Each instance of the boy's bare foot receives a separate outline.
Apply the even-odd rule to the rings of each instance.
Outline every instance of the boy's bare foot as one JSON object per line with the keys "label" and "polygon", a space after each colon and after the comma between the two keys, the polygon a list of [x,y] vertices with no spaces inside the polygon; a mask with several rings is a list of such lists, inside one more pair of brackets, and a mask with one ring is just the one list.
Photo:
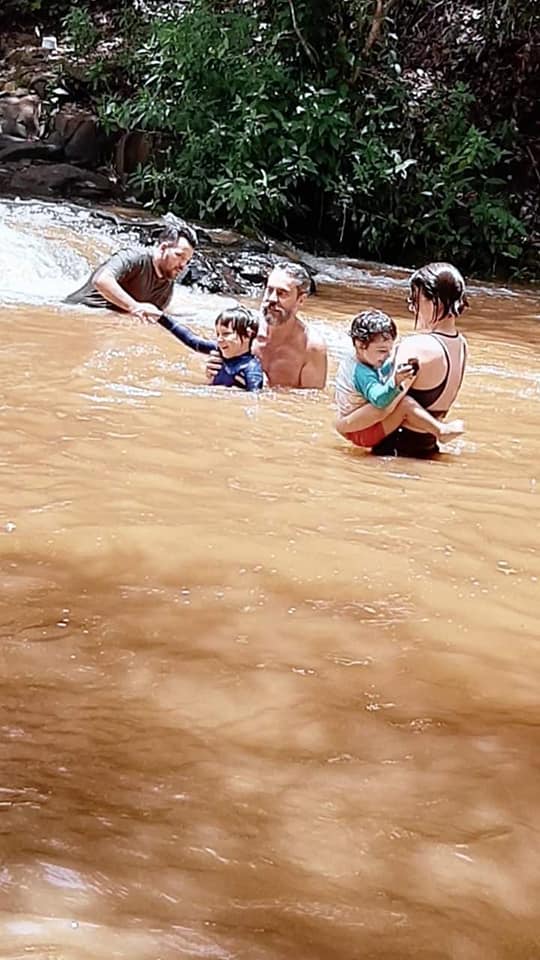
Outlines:
{"label": "boy's bare foot", "polygon": [[457,419],[446,423],[441,423],[439,441],[442,443],[446,443],[457,438],[463,434],[465,429],[464,420]]}

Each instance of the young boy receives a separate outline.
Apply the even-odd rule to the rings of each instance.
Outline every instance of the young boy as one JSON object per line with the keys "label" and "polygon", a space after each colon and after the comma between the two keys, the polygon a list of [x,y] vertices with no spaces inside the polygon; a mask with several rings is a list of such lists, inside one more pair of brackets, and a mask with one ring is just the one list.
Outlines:
{"label": "young boy", "polygon": [[[374,447],[402,424],[418,432],[434,434],[439,442],[448,442],[463,433],[464,428],[462,420],[455,420],[446,424],[436,419],[415,401],[406,395],[406,390],[412,383],[418,371],[418,360],[412,359],[395,370],[390,358],[397,335],[397,329],[393,320],[379,310],[368,310],[353,318],[350,333],[355,350],[355,356],[343,359],[336,376],[336,397],[339,414],[335,428],[354,444],[363,447]],[[381,411],[380,418],[370,426],[362,430],[354,430],[354,412],[367,403]]]}
{"label": "young boy", "polygon": [[251,353],[252,343],[258,332],[258,321],[254,315],[243,306],[224,309],[217,317],[215,322],[216,334],[216,341],[209,341],[195,335],[190,330],[168,315],[162,314],[158,322],[188,347],[200,353],[207,354],[217,350],[223,359],[223,363],[213,379],[212,384],[229,387],[236,386],[249,391],[260,390],[263,386],[263,372],[260,360]]}

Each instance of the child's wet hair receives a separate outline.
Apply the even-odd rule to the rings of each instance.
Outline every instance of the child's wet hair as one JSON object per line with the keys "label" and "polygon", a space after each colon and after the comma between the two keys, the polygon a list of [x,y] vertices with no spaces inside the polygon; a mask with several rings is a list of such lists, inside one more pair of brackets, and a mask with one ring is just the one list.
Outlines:
{"label": "child's wet hair", "polygon": [[252,340],[258,335],[259,324],[257,316],[250,310],[242,306],[237,306],[224,309],[216,318],[216,326],[218,322],[229,327],[243,339],[248,338],[251,346]]}
{"label": "child's wet hair", "polygon": [[[419,269],[411,276],[410,281],[411,296],[410,301],[417,313],[419,302],[419,294],[422,293],[427,299],[433,303],[434,314],[440,321],[449,316],[458,317],[469,304],[465,292],[465,282],[460,272],[453,265],[443,262],[433,262]],[[443,310],[442,315],[438,317],[440,306]]]}
{"label": "child's wet hair", "polygon": [[395,340],[397,336],[397,328],[395,323],[389,316],[378,310],[368,310],[360,313],[354,317],[351,324],[350,333],[353,343],[360,342],[363,347],[369,346],[375,339],[380,338],[384,340]]}

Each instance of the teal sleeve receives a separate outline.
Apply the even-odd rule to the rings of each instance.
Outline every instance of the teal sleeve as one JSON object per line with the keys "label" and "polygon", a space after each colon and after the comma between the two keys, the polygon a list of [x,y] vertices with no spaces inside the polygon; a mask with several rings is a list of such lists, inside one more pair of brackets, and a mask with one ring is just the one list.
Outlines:
{"label": "teal sleeve", "polygon": [[401,392],[400,388],[395,386],[392,381],[385,383],[380,382],[376,372],[364,364],[358,363],[355,368],[354,375],[354,385],[356,390],[371,404],[377,408],[383,408],[389,405]]}

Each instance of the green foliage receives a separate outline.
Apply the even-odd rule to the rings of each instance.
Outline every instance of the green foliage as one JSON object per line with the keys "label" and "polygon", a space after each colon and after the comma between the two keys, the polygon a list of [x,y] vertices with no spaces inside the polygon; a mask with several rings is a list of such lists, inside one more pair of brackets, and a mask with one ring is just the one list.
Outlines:
{"label": "green foliage", "polygon": [[506,179],[502,174],[508,169],[512,154],[499,145],[505,138],[501,130],[498,144],[470,121],[469,114],[472,99],[466,87],[458,84],[451,95],[439,90],[422,100],[422,125],[418,124],[416,103],[400,94],[401,103],[392,108],[375,100],[364,116],[364,123],[354,147],[352,174],[348,178],[348,196],[343,200],[342,217],[350,217],[354,234],[359,237],[361,246],[377,257],[417,259],[425,257],[463,260],[480,273],[504,267],[504,260],[514,260],[521,251],[526,231],[509,206]]}
{"label": "green foliage", "polygon": [[99,36],[99,32],[94,23],[91,15],[87,7],[81,6],[73,6],[66,15],[63,20],[63,27],[76,55],[84,56],[91,52],[96,46]]}
{"label": "green foliage", "polygon": [[[518,268],[527,244],[527,230],[519,218],[520,203],[512,186],[516,165],[516,130],[506,121],[488,118],[471,85],[452,78],[442,83],[406,66],[403,37],[387,16],[373,32],[373,3],[366,0],[265,0],[243,5],[207,0],[194,0],[179,18],[152,20],[139,35],[138,42],[123,52],[124,82],[132,95],[102,99],[101,116],[109,127],[141,128],[154,132],[157,147],[155,163],[134,175],[132,186],[149,202],[176,207],[183,215],[290,233],[302,239],[322,235],[329,246],[367,257],[413,263],[425,258],[454,259],[466,269],[482,273]],[[418,0],[398,0],[396,7],[407,30],[414,31],[419,11]],[[429,3],[435,17],[440,4]]]}

